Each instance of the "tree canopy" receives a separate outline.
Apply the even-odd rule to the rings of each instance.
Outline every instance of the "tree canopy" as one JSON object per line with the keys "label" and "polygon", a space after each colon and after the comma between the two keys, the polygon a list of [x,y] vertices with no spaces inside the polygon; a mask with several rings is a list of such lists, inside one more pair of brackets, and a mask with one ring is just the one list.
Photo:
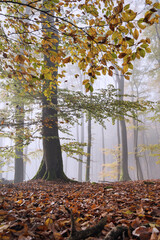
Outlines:
{"label": "tree canopy", "polygon": [[[132,62],[137,58],[144,57],[146,52],[152,51],[149,49],[150,39],[146,38],[142,39],[139,35],[147,25],[151,25],[159,21],[159,16],[156,10],[160,8],[160,4],[146,0],[146,11],[143,17],[131,9],[129,4],[125,5],[124,1],[106,1],[102,0],[92,1],[73,1],[45,0],[44,2],[27,0],[2,0],[0,13],[2,17],[0,47],[2,57],[1,60],[1,66],[4,76],[9,78],[18,77],[21,81],[26,92],[34,92],[36,90],[42,91],[42,82],[45,79],[51,80],[49,86],[45,93],[48,96],[54,87],[52,74],[54,67],[47,68],[41,55],[47,55],[53,63],[56,61],[59,66],[63,66],[69,62],[73,63],[78,62],[79,67],[87,76],[83,83],[87,90],[93,90],[92,84],[99,75],[108,73],[111,77],[113,74],[113,70],[115,66],[119,69],[126,79],[129,79],[133,66]],[[47,32],[50,27],[53,31],[60,38],[59,51],[55,52],[55,45],[58,40],[51,36],[51,31]],[[62,72],[58,77],[62,77],[66,73]]]}

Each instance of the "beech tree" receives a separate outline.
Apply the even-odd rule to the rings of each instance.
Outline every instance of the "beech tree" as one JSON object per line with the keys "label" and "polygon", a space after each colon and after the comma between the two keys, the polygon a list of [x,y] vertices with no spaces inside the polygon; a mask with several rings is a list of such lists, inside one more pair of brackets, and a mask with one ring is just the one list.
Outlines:
{"label": "beech tree", "polygon": [[[150,52],[149,44],[151,39],[147,38],[138,40],[139,35],[146,25],[151,25],[159,22],[159,16],[156,10],[160,8],[160,4],[145,0],[148,8],[143,18],[138,19],[138,14],[131,9],[129,4],[125,5],[123,1],[106,1],[102,0],[96,1],[91,1],[87,0],[82,3],[82,1],[73,2],[66,0],[62,1],[56,0],[33,1],[29,0],[24,1],[18,0],[0,0],[1,7],[0,14],[4,16],[1,31],[0,47],[1,55],[1,68],[5,70],[5,78],[11,79],[18,78],[26,93],[39,94],[42,96],[42,130],[44,154],[41,166],[36,176],[50,180],[59,178],[63,179],[67,179],[63,171],[61,152],[58,134],[57,105],[57,85],[66,72],[58,73],[58,66],[62,67],[69,63],[73,63],[78,62],[79,68],[88,76],[83,82],[87,91],[93,91],[93,85],[98,76],[108,74],[112,76],[115,67],[123,74],[124,78],[129,80],[129,76],[133,67],[132,62],[137,58],[144,57],[146,52]],[[26,15],[25,11],[26,7],[30,8],[30,13]],[[83,18],[83,24],[81,24],[81,18]]]}

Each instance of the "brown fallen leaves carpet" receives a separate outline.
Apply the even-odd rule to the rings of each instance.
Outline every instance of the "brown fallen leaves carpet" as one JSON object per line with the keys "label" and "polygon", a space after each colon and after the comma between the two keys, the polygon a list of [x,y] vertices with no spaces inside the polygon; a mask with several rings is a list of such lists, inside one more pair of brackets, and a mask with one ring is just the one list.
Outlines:
{"label": "brown fallen leaves carpet", "polygon": [[31,181],[20,184],[0,184],[0,239],[5,240],[15,239],[22,240],[41,240],[50,239],[61,240],[65,239],[76,240],[81,239],[94,240],[98,239],[109,240],[116,240],[120,239],[125,240],[133,239],[148,240],[160,240],[160,180],[152,180],[148,181],[142,181],[111,183],[68,183],[37,181]]}

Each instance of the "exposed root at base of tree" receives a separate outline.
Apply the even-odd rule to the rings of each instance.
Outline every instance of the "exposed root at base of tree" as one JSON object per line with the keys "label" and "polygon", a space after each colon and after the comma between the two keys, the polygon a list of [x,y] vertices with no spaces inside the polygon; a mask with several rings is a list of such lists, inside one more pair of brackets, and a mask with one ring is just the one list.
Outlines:
{"label": "exposed root at base of tree", "polygon": [[[75,221],[71,210],[66,207],[66,209],[70,215],[71,217],[71,229],[70,238],[69,236],[68,240],[79,240],[89,238],[87,237],[98,235],[103,229],[107,222],[107,217],[102,218],[95,226],[87,228],[87,229],[81,231],[77,231],[75,225]],[[123,239],[125,238],[123,237],[128,235],[128,227],[124,226],[121,225],[121,226],[114,227],[106,236],[104,240],[116,240],[120,237],[122,239]]]}
{"label": "exposed root at base of tree", "polygon": [[32,180],[36,180],[40,179],[48,181],[56,181],[54,180],[58,181],[56,180],[60,181],[58,180],[65,182],[72,182],[72,180],[71,180],[65,175],[63,171],[58,174],[58,176],[56,175],[50,174],[52,173],[48,171],[46,167],[46,165],[44,159],[42,159],[40,166],[36,174],[32,179]]}
{"label": "exposed root at base of tree", "polygon": [[70,215],[71,217],[71,229],[70,238],[69,236],[68,240],[78,240],[85,239],[91,236],[99,234],[103,229],[107,221],[107,217],[102,218],[95,226],[87,228],[87,229],[81,231],[77,231],[75,227],[75,223],[73,215],[71,210],[66,207],[66,209]]}
{"label": "exposed root at base of tree", "polygon": [[124,239],[124,236],[128,235],[128,228],[125,226],[116,226],[118,227],[114,227],[106,236],[104,240],[117,240],[120,236],[120,239]]}

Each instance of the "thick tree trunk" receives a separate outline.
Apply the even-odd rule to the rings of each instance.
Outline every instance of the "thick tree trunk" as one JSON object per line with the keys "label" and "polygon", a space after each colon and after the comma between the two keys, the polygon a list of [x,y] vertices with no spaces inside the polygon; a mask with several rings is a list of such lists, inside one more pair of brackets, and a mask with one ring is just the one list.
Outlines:
{"label": "thick tree trunk", "polygon": [[[43,158],[39,169],[34,179],[40,178],[48,180],[53,180],[57,179],[68,180],[66,176],[63,171],[63,166],[61,149],[59,137],[58,133],[58,129],[57,106],[57,80],[58,66],[56,62],[51,62],[49,57],[45,55],[44,60],[46,64],[46,68],[48,67],[52,73],[54,79],[50,80],[46,79],[44,81],[43,88],[42,107],[43,105],[42,114],[42,125],[43,147]],[[48,37],[48,32],[51,39],[57,40],[54,46],[54,50],[48,46],[49,51],[54,51],[54,54],[58,52],[58,33],[55,27],[53,22],[53,18],[47,16],[42,20],[44,20],[43,27],[43,32],[44,36]],[[53,91],[49,97],[49,99],[45,96],[44,91],[50,87],[51,80],[54,87]],[[45,3],[45,0],[42,2]]]}
{"label": "thick tree trunk", "polygon": [[52,100],[53,108],[52,105],[48,105],[49,103],[46,97],[44,95],[43,100],[43,110],[42,114],[43,130],[42,132],[43,136],[43,150],[44,152],[43,159],[45,163],[46,169],[45,173],[43,177],[46,179],[50,180],[57,179],[57,178],[64,179],[65,177],[63,170],[62,157],[60,143],[58,132],[58,123],[56,106],[57,104],[57,92],[55,89],[55,94],[56,95],[52,96]]}

